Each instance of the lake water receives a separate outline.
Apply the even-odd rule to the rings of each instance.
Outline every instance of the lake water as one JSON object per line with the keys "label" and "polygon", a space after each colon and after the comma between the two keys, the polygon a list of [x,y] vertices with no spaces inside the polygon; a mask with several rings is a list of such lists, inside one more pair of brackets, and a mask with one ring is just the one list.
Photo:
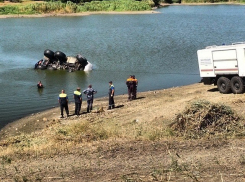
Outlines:
{"label": "lake water", "polygon": [[[0,128],[8,123],[32,113],[58,106],[57,99],[61,89],[65,89],[71,101],[73,101],[73,91],[78,86],[85,89],[89,83],[98,91],[96,98],[108,95],[108,81],[112,80],[116,88],[116,94],[127,94],[125,82],[129,75],[135,74],[139,82],[138,91],[144,91],[167,88],[195,83],[200,81],[196,51],[210,45],[230,44],[236,42],[244,41],[245,29],[245,6],[233,5],[211,5],[209,6],[171,6],[156,10],[160,14],[118,15],[94,15],[79,17],[56,17],[34,18],[16,18],[0,19],[0,82],[1,86],[0,93]],[[43,53],[45,49],[64,52],[68,56],[74,56],[80,53],[88,59],[94,66],[94,70],[87,73],[82,71],[69,73],[65,71],[33,70],[34,64],[43,57]],[[38,91],[36,84],[40,79],[45,87],[42,91]]]}

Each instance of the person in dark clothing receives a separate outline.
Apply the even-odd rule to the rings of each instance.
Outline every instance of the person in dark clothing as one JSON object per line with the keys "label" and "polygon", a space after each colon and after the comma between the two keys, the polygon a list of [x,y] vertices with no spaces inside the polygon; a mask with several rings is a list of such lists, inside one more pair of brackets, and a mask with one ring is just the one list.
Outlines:
{"label": "person in dark clothing", "polygon": [[41,65],[43,60],[39,60],[35,65],[35,69],[39,68],[37,67]]}
{"label": "person in dark clothing", "polygon": [[75,115],[77,115],[77,117],[80,113],[82,102],[82,92],[81,94],[80,89],[79,86],[75,92],[74,90],[74,94],[75,106]]}
{"label": "person in dark clothing", "polygon": [[137,91],[138,81],[135,77],[135,75],[132,75],[133,83],[133,88],[132,99],[136,99],[137,95]]}
{"label": "person in dark clothing", "polygon": [[38,88],[43,88],[44,87],[42,83],[41,82],[40,80],[37,85]]}
{"label": "person in dark clothing", "polygon": [[115,88],[113,84],[112,85],[112,81],[110,81],[109,84],[109,93],[108,91],[109,97],[109,105],[108,110],[115,108],[114,98]]}
{"label": "person in dark clothing", "polygon": [[61,118],[64,118],[63,113],[64,107],[68,118],[69,114],[68,103],[68,97],[66,93],[65,94],[65,89],[64,91],[63,89],[59,95],[58,99],[60,106],[61,114]]}
{"label": "person in dark clothing", "polygon": [[134,85],[134,80],[131,74],[130,77],[126,80],[126,84],[128,89],[128,101],[131,101],[133,98],[134,87],[135,83]]}
{"label": "person in dark clothing", "polygon": [[90,84],[87,89],[86,89],[82,92],[87,95],[87,113],[88,113],[92,110],[93,106],[94,93],[95,95],[97,92],[97,91],[93,89],[91,84]]}

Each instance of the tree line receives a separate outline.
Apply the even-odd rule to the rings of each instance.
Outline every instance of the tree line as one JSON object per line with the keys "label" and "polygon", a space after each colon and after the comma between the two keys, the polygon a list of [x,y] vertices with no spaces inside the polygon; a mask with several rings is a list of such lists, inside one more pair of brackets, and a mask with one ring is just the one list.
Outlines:
{"label": "tree line", "polygon": [[[75,13],[91,11],[141,11],[150,10],[154,7],[158,6],[162,3],[172,4],[173,3],[208,3],[227,2],[231,2],[244,3],[245,0],[231,0],[233,1],[227,0],[45,0],[39,3],[35,3],[23,4],[21,2],[27,0],[9,0],[12,2],[18,2],[22,4],[15,5],[8,5],[0,7],[0,15],[7,14],[24,14],[47,13]],[[0,0],[0,2],[4,2],[4,0]]]}
{"label": "tree line", "polygon": [[9,5],[0,7],[0,15],[9,14],[31,14],[54,13],[74,13],[100,11],[140,11],[151,10],[154,5],[155,7],[155,3],[151,0],[144,0],[140,1],[136,0],[108,0],[98,1],[82,2],[84,3],[78,2],[74,2],[72,0],[67,1],[65,0],[61,0],[59,1],[49,1],[37,3],[28,3],[22,4],[22,3],[15,5]]}
{"label": "tree line", "polygon": [[[97,2],[104,1],[115,1],[113,0],[45,0],[44,1],[49,2],[52,1],[50,2],[61,1],[63,3],[65,3],[69,1],[74,2],[72,3],[77,3],[78,5],[78,3],[82,4],[85,3],[89,3],[93,1]],[[148,2],[150,4],[159,5],[161,1],[162,2],[166,1],[164,0],[122,0],[125,1],[139,1]],[[8,0],[11,2],[23,2],[23,0]],[[0,0],[0,2],[4,2],[6,0]],[[39,0],[35,0],[35,1],[39,1]],[[40,0],[41,1],[42,1],[44,0]]]}

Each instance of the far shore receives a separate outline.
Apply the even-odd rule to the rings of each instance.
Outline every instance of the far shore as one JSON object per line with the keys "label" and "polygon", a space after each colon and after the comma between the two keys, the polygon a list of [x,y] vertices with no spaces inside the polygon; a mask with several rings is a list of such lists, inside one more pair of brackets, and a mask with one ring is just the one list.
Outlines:
{"label": "far shore", "polygon": [[[0,19],[5,18],[33,18],[52,17],[73,16],[86,16],[91,15],[110,14],[154,14],[159,13],[161,12],[157,11],[158,8],[156,7],[149,11],[121,11],[123,12],[117,11],[98,11],[90,12],[72,13],[53,13],[35,14],[16,14],[0,15]],[[218,3],[177,3],[171,4],[161,3],[159,7],[160,8],[168,6],[191,6],[210,5],[220,5],[224,4],[225,5],[245,5],[245,4],[233,2],[231,2],[223,3],[225,2],[222,2]],[[5,4],[6,3],[2,3],[5,5],[9,5],[10,3]],[[11,4],[15,4],[13,3],[11,3]]]}
{"label": "far shore", "polygon": [[105,14],[151,14],[160,13],[157,11],[151,10],[153,11],[126,11],[122,12],[112,11],[103,11],[91,12],[73,13],[57,13],[39,14],[34,14],[28,15],[22,14],[4,15],[0,15],[0,18],[35,18],[50,17],[54,17],[71,16],[86,16],[90,15]]}

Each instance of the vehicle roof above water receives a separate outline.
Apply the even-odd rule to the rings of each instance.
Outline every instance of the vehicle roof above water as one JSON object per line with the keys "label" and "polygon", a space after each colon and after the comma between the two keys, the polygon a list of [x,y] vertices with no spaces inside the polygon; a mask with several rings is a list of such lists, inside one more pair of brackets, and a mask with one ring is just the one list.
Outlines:
{"label": "vehicle roof above water", "polygon": [[201,50],[205,50],[209,49],[216,50],[223,50],[232,48],[236,48],[240,47],[245,48],[245,42],[235,42],[237,43],[233,43],[229,45],[224,45],[226,44],[222,45],[217,46],[217,45],[208,46],[204,49]]}

